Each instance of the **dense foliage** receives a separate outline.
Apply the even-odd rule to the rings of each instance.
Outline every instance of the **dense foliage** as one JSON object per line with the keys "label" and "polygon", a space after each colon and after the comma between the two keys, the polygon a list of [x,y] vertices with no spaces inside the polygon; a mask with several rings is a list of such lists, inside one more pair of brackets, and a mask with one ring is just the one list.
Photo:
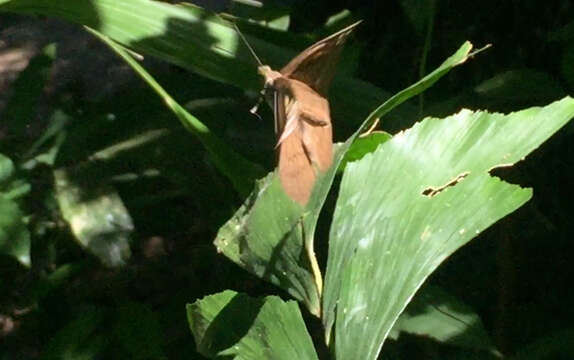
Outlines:
{"label": "dense foliage", "polygon": [[[229,43],[234,30],[219,26],[224,20],[212,16],[190,26],[177,16],[182,7],[168,5],[173,17],[157,13],[141,18],[128,16],[129,12],[99,12],[102,1],[68,2],[52,8],[47,0],[0,0],[0,292],[0,359],[199,358],[187,321],[185,305],[229,288],[256,298],[273,294],[287,300],[294,294],[259,280],[218,253],[212,242],[250,194],[254,179],[261,178],[274,167],[272,112],[262,107],[260,120],[249,113],[261,83],[247,49]],[[365,20],[346,48],[331,96],[336,141],[349,139],[369,113],[392,95],[429,74],[469,39],[478,47],[491,43],[492,47],[453,69],[424,94],[416,96],[382,117],[381,128],[394,135],[428,116],[445,118],[463,108],[507,113],[534,106],[545,106],[574,91],[574,5],[562,0],[550,5],[534,1],[500,4],[492,0],[478,4],[407,0],[393,2],[268,2],[260,9],[238,1],[227,4],[225,11],[241,18],[258,20],[275,30],[241,21],[239,25],[261,57],[278,68],[299,50],[354,18]],[[573,128],[570,123],[529,156],[510,168],[497,168],[491,172],[510,183],[533,188],[533,197],[521,208],[488,229],[449,258],[430,277],[399,321],[382,351],[380,358],[494,358],[502,354],[519,359],[571,358],[574,340],[570,307],[574,294],[570,289],[572,209]],[[327,258],[331,221],[344,225],[351,220],[334,208],[338,197],[352,203],[344,189],[368,186],[367,181],[354,185],[349,175],[337,177],[318,221],[314,246],[324,274]],[[72,22],[85,24],[145,55],[143,65],[155,78],[145,84],[128,65],[97,38]],[[513,120],[520,133],[494,132],[536,148],[547,130],[541,116],[539,125],[517,115]],[[322,325],[301,306],[301,311],[320,358],[328,358]],[[448,139],[446,130],[431,129],[429,123],[416,125],[409,134],[419,138]],[[238,296],[237,303],[256,303],[263,317],[278,318],[268,304],[280,302],[276,297],[262,301]],[[393,186],[408,185],[417,176],[401,177],[390,166],[372,174],[390,176]],[[409,169],[413,159],[390,146],[388,150]],[[367,178],[368,164],[350,163],[353,174]],[[470,168],[488,172],[490,163],[468,162]],[[417,159],[432,160],[431,153],[412,149]],[[289,302],[278,305],[293,313],[295,304]],[[250,313],[229,313],[248,322]],[[387,136],[366,145],[370,152]],[[133,25],[132,34],[114,24]]]}

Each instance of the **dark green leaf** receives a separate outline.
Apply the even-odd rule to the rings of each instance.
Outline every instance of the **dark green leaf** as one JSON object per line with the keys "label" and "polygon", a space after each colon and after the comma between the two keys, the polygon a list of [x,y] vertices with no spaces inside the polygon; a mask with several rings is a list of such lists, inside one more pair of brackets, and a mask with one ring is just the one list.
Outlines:
{"label": "dark green leaf", "polygon": [[525,360],[556,359],[570,359],[574,357],[574,329],[570,328],[555,332],[543,337],[519,350],[516,355],[511,358],[513,360]]}
{"label": "dark green leaf", "polygon": [[492,341],[488,335],[480,318],[471,308],[438,287],[426,286],[418,292],[393,327],[393,331],[398,331],[432,338],[437,341],[465,348],[483,350],[493,353],[497,352]]}
{"label": "dark green leaf", "polygon": [[258,177],[262,176],[263,172],[259,166],[250,162],[237,153],[223,141],[216,136],[198,119],[189,113],[172,98],[153,78],[142,66],[137,63],[125,49],[110,39],[95,31],[91,31],[108,45],[117,53],[161,96],[168,107],[178,118],[182,124],[200,140],[207,150],[219,170],[230,179],[237,191],[244,196],[248,194],[253,185],[253,181]]}
{"label": "dark green leaf", "polygon": [[106,324],[105,323],[106,310],[92,306],[84,306],[81,310],[76,312],[77,317],[60,330],[56,332],[50,340],[42,357],[43,360],[96,360],[100,357],[109,340],[97,329]]}

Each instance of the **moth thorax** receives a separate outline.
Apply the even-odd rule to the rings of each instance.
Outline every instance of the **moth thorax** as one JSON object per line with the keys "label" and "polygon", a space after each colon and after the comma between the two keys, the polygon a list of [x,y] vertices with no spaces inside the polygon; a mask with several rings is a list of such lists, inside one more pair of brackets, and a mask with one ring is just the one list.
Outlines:
{"label": "moth thorax", "polygon": [[265,79],[265,86],[269,85],[273,86],[274,81],[278,78],[283,76],[280,72],[273,70],[268,66],[267,65],[263,65],[258,67],[258,71]]}

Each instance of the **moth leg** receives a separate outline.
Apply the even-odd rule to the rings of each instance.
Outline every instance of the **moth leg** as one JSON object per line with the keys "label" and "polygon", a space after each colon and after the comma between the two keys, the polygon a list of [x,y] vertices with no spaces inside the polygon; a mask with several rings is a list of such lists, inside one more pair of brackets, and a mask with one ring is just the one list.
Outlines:
{"label": "moth leg", "polygon": [[280,137],[276,145],[276,148],[299,127],[300,112],[297,102],[289,99],[286,105],[286,118],[285,125],[283,129]]}

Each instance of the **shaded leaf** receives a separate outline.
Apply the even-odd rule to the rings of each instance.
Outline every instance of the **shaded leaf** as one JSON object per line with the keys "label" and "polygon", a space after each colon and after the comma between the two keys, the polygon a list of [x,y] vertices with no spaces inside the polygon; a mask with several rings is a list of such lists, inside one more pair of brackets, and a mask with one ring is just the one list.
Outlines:
{"label": "shaded leaf", "polygon": [[511,359],[514,360],[529,360],[552,359],[569,359],[574,357],[574,329],[564,329],[543,337],[528,345],[519,350]]}
{"label": "shaded leaf", "polygon": [[88,360],[100,358],[102,353],[109,341],[98,329],[105,324],[106,310],[93,306],[84,306],[76,313],[77,317],[61,329],[55,333],[48,343],[42,357],[43,360]]}
{"label": "shaded leaf", "polygon": [[253,181],[264,174],[261,167],[245,159],[215,135],[198,119],[189,113],[172,98],[153,78],[142,66],[138,64],[124,48],[117,44],[112,40],[97,32],[92,30],[92,32],[108,45],[130,65],[163,99],[168,108],[176,115],[185,128],[198,137],[207,150],[218,169],[229,178],[238,192],[244,196],[248,194],[252,187]]}
{"label": "shaded leaf", "polygon": [[10,159],[0,154],[0,254],[12,256],[22,264],[26,266],[30,266],[30,235],[24,220],[24,216],[17,203],[12,199],[23,192],[18,189],[24,188],[25,193],[29,185],[13,180],[14,166]]}
{"label": "shaded leaf", "polygon": [[0,253],[12,256],[25,266],[30,266],[30,235],[26,226],[23,220],[23,215],[16,203],[4,197],[0,193]]}
{"label": "shaded leaf", "polygon": [[133,230],[133,224],[130,216],[121,199],[113,187],[91,179],[89,174],[81,171],[62,168],[54,171],[56,196],[62,215],[69,225],[73,234],[80,245],[94,255],[105,265],[111,267],[124,265],[131,255],[129,244],[130,240],[130,235]]}
{"label": "shaded leaf", "polygon": [[188,320],[199,352],[203,355],[211,358],[223,356],[240,359],[283,359],[287,360],[298,359],[318,359],[314,349],[312,341],[307,331],[297,303],[292,301],[285,302],[276,296],[269,296],[263,299],[257,299],[228,290],[221,293],[209,296],[187,305]]}
{"label": "shaded leaf", "polygon": [[335,346],[337,358],[375,359],[389,331],[416,291],[444,259],[496,221],[518,208],[531,197],[531,191],[490,176],[488,172],[494,167],[509,166],[520,160],[565,124],[574,114],[574,99],[567,98],[542,108],[533,108],[506,115],[464,110],[457,114],[444,119],[426,119],[412,128],[395,136],[372,153],[348,165],[345,171],[332,224],[325,290],[325,321],[332,320],[336,311]]}
{"label": "shaded leaf", "polygon": [[35,299],[41,300],[55,291],[69,283],[73,277],[77,275],[86,268],[86,262],[74,262],[76,263],[71,263],[60,266],[48,275],[38,280],[34,287],[33,293]]}
{"label": "shaded leaf", "polygon": [[427,286],[419,291],[398,319],[392,330],[422,336],[426,336],[437,341],[461,347],[489,351],[496,354],[495,347],[478,315],[468,306],[439,288],[432,286]]}
{"label": "shaded leaf", "polygon": [[31,144],[22,158],[27,159],[34,156],[22,166],[27,169],[31,169],[39,163],[47,165],[51,167],[53,166],[61,146],[66,139],[66,132],[65,128],[69,121],[69,116],[60,110],[56,110],[52,115],[48,125],[40,137]]}
{"label": "shaded leaf", "polygon": [[494,105],[499,104],[523,102],[534,102],[549,101],[565,95],[559,83],[553,79],[549,74],[529,69],[521,69],[519,70],[512,70],[498,74],[476,86],[473,91],[478,95],[484,98]]}

